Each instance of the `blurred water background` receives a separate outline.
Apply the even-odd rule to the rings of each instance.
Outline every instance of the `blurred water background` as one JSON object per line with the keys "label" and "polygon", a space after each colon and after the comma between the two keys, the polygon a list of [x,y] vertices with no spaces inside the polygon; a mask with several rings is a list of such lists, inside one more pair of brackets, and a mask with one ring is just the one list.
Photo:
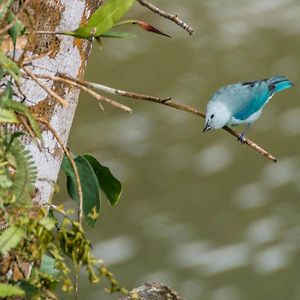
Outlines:
{"label": "blurred water background", "polygon": [[[147,281],[162,281],[176,290],[186,300],[265,300],[300,299],[300,204],[299,200],[300,188],[300,109],[299,100],[300,6],[297,0],[229,0],[189,1],[167,0],[154,2],[166,10],[177,13],[194,27],[196,34],[191,37],[180,28],[136,4],[127,17],[146,20],[174,37],[170,39],[131,28],[140,36],[136,39],[104,39],[102,52],[94,46],[86,74],[88,80],[127,90],[160,96],[172,96],[174,100],[205,111],[207,101],[215,90],[224,85],[239,81],[259,79],[279,74],[285,75],[296,84],[293,88],[276,95],[267,106],[261,118],[250,131],[249,137],[274,154],[279,160],[277,164],[272,163],[245,145],[241,145],[231,136],[221,130],[202,134],[203,120],[193,115],[157,104],[116,98],[134,109],[134,114],[130,115],[107,106],[103,114],[94,99],[82,94],[69,143],[70,148],[77,153],[92,153],[122,181],[124,189],[121,201],[112,209],[103,197],[101,215],[95,228],[89,231],[89,237],[93,242],[96,256],[103,259],[122,284],[130,289]],[[92,287],[82,278],[80,291],[81,299],[102,300],[118,299],[118,295],[108,295],[99,284]],[[65,191],[59,198],[68,199]]]}

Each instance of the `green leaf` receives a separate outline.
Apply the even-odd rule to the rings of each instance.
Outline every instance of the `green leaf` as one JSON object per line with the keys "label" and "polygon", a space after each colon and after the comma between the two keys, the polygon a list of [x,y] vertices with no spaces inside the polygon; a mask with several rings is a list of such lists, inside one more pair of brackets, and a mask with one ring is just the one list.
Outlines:
{"label": "green leaf", "polygon": [[1,283],[0,286],[0,298],[3,298],[17,296],[24,296],[25,294],[25,292],[20,288],[16,286],[9,284]]}
{"label": "green leaf", "polygon": [[[98,181],[93,169],[87,160],[82,156],[78,156],[74,158],[74,159],[79,175],[80,180],[82,188],[83,198],[83,211],[87,224],[92,227],[95,225],[96,221],[100,208],[100,197]],[[67,157],[64,157],[62,164],[62,168],[65,173],[67,177],[67,187],[70,197],[74,200],[78,202],[79,200],[75,174],[71,164]]]}
{"label": "green leaf", "polygon": [[104,192],[110,203],[113,207],[119,200],[122,192],[122,185],[119,180],[115,178],[107,167],[101,165],[97,160],[97,159],[90,155],[85,153],[84,157],[90,164],[92,167],[97,177],[99,185],[103,192]]}
{"label": "green leaf", "polygon": [[18,227],[13,225],[14,226],[9,227],[3,231],[1,235],[0,236],[0,251],[2,255],[7,255],[9,251],[18,245],[20,241],[24,238],[25,234],[25,231]]}
{"label": "green leaf", "polygon": [[49,217],[46,217],[42,219],[39,222],[39,224],[43,226],[48,231],[50,231],[55,228],[55,224],[56,224],[55,220],[53,220],[53,219]]}
{"label": "green leaf", "polygon": [[[12,190],[15,198],[15,204],[21,207],[27,206],[27,207],[32,205],[32,201],[31,201],[37,176],[37,170],[34,162],[32,157],[30,153],[20,141],[14,137],[13,142],[9,142],[9,151],[7,155],[9,163],[13,165],[16,169],[15,175],[14,177]],[[8,141],[11,140],[8,136]],[[15,137],[18,136],[16,133]]]}
{"label": "green leaf", "polygon": [[21,136],[25,135],[25,133],[23,132],[17,131],[15,132],[14,132],[10,134],[6,135],[5,143],[6,151],[8,152],[10,148],[10,147],[16,138],[20,137]]}
{"label": "green leaf", "polygon": [[[0,107],[4,108],[5,109],[9,109],[14,111],[25,116],[27,118],[30,125],[33,131],[38,138],[41,138],[41,134],[39,126],[32,113],[28,107],[24,104],[16,101],[12,99],[13,91],[10,84],[7,84],[7,85],[4,92],[0,97]],[[0,58],[1,56],[1,51],[0,53]]]}
{"label": "green leaf", "polygon": [[1,66],[16,80],[18,80],[20,78],[21,74],[19,68],[16,63],[4,54],[1,48],[0,49],[0,68]]}
{"label": "green leaf", "polygon": [[[25,27],[21,21],[17,19],[15,22],[14,26],[8,31],[14,45],[16,45],[17,38],[24,32],[25,28]],[[16,17],[11,11],[8,14],[8,23],[10,23],[14,21]]]}
{"label": "green leaf", "polygon": [[55,259],[47,255],[44,255],[42,258],[40,269],[41,272],[46,273],[50,275],[55,277],[56,276],[60,273],[59,272],[55,267]]}
{"label": "green leaf", "polygon": [[104,5],[99,7],[92,15],[85,26],[81,26],[74,31],[69,34],[74,36],[78,38],[88,39],[94,37],[98,37],[112,28],[115,23],[125,14],[136,1],[137,0],[107,0]]}
{"label": "green leaf", "polygon": [[16,114],[12,111],[5,109],[4,109],[0,107],[0,122],[11,123],[17,123],[18,121]]}
{"label": "green leaf", "polygon": [[0,106],[2,107],[6,106],[4,105],[11,100],[12,100],[13,95],[13,91],[10,81],[6,86],[4,91],[1,95],[0,100]]}
{"label": "green leaf", "polygon": [[8,189],[8,188],[12,187],[13,183],[10,179],[7,174],[0,174],[0,188],[4,189]]}
{"label": "green leaf", "polygon": [[40,290],[36,288],[36,287],[24,280],[22,280],[18,282],[19,285],[24,291],[26,295],[26,299],[35,299],[37,298],[32,298],[37,295]]}
{"label": "green leaf", "polygon": [[137,36],[136,34],[127,32],[110,31],[108,31],[104,33],[100,36],[102,37],[106,37],[119,38],[136,38]]}

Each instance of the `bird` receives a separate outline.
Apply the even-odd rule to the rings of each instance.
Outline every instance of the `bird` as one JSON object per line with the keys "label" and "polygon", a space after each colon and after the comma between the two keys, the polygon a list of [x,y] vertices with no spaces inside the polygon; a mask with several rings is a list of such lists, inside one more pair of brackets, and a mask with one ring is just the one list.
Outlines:
{"label": "bird", "polygon": [[276,75],[268,79],[241,82],[227,85],[216,91],[210,99],[207,105],[205,120],[205,126],[202,132],[206,132],[212,129],[219,129],[225,126],[234,126],[242,124],[247,124],[244,130],[240,135],[238,139],[239,142],[244,143],[246,139],[246,133],[248,132],[252,125],[260,116],[264,107],[274,95],[276,93],[292,87],[293,83],[284,76],[280,76]]}

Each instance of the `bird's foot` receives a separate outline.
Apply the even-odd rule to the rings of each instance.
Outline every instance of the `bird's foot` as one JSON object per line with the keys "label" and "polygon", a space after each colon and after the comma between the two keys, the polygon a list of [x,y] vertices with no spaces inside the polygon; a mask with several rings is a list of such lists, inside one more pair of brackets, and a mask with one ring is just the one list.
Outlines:
{"label": "bird's foot", "polygon": [[241,142],[239,143],[244,144],[246,140],[245,135],[242,133],[238,138],[238,142]]}

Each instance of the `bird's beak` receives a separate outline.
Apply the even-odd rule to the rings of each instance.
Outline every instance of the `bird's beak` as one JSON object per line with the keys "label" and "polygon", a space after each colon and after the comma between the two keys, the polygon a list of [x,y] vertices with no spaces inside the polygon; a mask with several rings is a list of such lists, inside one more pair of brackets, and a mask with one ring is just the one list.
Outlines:
{"label": "bird's beak", "polygon": [[212,129],[212,126],[208,123],[210,122],[207,122],[203,130],[203,132],[206,132]]}

